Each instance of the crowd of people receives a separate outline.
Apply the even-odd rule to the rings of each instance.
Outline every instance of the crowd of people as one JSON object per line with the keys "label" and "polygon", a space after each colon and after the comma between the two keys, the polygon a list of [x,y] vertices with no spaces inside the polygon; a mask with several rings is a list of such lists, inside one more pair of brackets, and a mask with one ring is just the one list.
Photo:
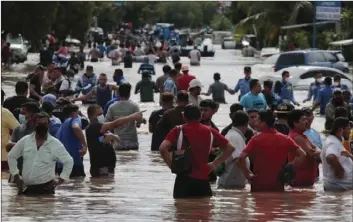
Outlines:
{"label": "crowd of people", "polygon": [[[147,122],[138,104],[130,99],[132,87],[126,80],[122,69],[115,69],[113,76],[114,84],[108,84],[108,76],[104,72],[96,76],[94,66],[87,65],[83,75],[78,75],[78,70],[64,70],[58,65],[50,64],[46,67],[38,65],[25,81],[18,81],[15,86],[16,96],[5,98],[5,94],[2,90],[2,171],[9,170],[10,176],[9,181],[17,185],[21,194],[53,194],[56,187],[71,178],[87,176],[82,160],[88,150],[90,165],[89,173],[93,177],[113,176],[116,165],[116,151],[139,149],[137,128],[148,122],[148,130],[152,133],[151,150],[160,152],[163,159],[176,177],[173,196],[178,198],[212,196],[210,183],[218,181],[218,187],[222,189],[243,189],[247,183],[251,183],[251,191],[284,191],[285,184],[294,187],[309,187],[315,184],[319,175],[318,165],[322,164],[325,190],[340,190],[353,189],[353,131],[351,131],[352,109],[352,98],[347,86],[340,83],[340,78],[335,76],[333,80],[328,76],[322,81],[321,73],[316,73],[315,80],[310,86],[306,102],[314,99],[311,107],[295,108],[300,105],[295,98],[289,72],[283,71],[282,80],[274,83],[270,80],[264,82],[262,86],[259,80],[251,78],[251,67],[244,67],[244,78],[240,79],[233,89],[221,81],[221,73],[214,73],[214,81],[206,92],[202,92],[203,85],[190,71],[189,67],[175,60],[172,68],[168,65],[163,65],[163,74],[153,81],[151,76],[156,74],[152,60],[147,58],[146,63],[139,71],[143,77],[135,86],[135,94],[140,94],[140,102],[154,102],[154,93],[160,93],[160,109],[153,111]],[[225,91],[233,95],[239,92],[239,102],[230,106],[230,124],[220,132],[211,118],[216,114],[221,103],[226,103]],[[325,141],[317,130],[311,127],[316,107],[320,107],[320,113],[326,116],[325,130]],[[81,113],[76,101],[88,104],[87,117]],[[201,98],[212,95],[212,99]]]}

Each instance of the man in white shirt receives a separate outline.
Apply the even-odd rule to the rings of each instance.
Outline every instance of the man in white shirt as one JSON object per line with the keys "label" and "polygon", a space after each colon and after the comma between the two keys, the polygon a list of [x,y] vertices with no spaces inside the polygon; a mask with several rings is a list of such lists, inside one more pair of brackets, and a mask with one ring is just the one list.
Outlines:
{"label": "man in white shirt", "polygon": [[[236,159],[238,158],[240,154],[246,146],[246,140],[244,135],[248,128],[248,123],[249,119],[246,113],[242,111],[238,111],[232,115],[232,127],[225,136],[229,141],[232,144],[237,148],[228,159],[224,162],[224,172],[220,176],[218,182],[218,188],[223,189],[241,189],[245,188],[246,183],[246,179],[243,174],[241,169],[238,167]],[[250,165],[249,160],[247,158],[246,160],[247,167],[251,166]]]}
{"label": "man in white shirt", "polygon": [[201,89],[203,86],[199,79],[194,79],[190,81],[189,86],[189,90],[188,88],[189,94],[189,103],[193,104],[197,106],[199,106],[201,101],[202,101],[202,97],[200,95],[201,93]]}
{"label": "man in white shirt", "polygon": [[[73,166],[73,161],[70,155],[60,141],[50,135],[48,132],[50,122],[49,117],[46,113],[40,113],[35,116],[34,125],[36,131],[31,134],[24,137],[16,143],[16,144],[8,154],[8,161],[11,175],[14,175],[14,180],[19,190],[20,194],[36,195],[47,194],[54,194],[55,187],[61,184],[65,181],[68,180]],[[57,181],[55,178],[55,164],[59,161],[64,164],[62,172]],[[23,165],[22,178],[19,174],[19,170],[17,166],[17,160],[19,157],[23,157]]]}
{"label": "man in white shirt", "polygon": [[353,190],[353,162],[351,158],[345,155],[346,151],[342,143],[342,139],[346,136],[349,136],[350,128],[349,119],[340,117],[334,120],[331,131],[331,134],[329,135],[324,143],[321,155],[322,164],[324,181],[324,190]]}
{"label": "man in white shirt", "polygon": [[195,44],[193,51],[192,49],[189,53],[190,63],[191,66],[199,66],[200,64],[201,54],[196,45]]}

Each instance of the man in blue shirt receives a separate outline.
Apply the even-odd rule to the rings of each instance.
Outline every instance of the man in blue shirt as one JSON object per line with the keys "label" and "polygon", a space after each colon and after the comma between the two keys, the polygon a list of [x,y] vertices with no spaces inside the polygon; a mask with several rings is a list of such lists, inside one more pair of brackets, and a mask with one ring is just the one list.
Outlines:
{"label": "man in blue shirt", "polygon": [[282,74],[282,81],[278,81],[275,83],[275,87],[273,88],[273,92],[278,96],[279,96],[284,103],[288,103],[288,104],[292,103],[295,105],[299,106],[299,103],[296,102],[294,97],[293,88],[292,84],[289,82],[290,78],[290,75],[288,71],[283,71]]}
{"label": "man in blue shirt", "polygon": [[335,75],[334,78],[334,83],[332,87],[335,89],[336,88],[340,88],[342,90],[348,90],[348,86],[345,84],[341,84],[341,76],[337,75]]}
{"label": "man in blue shirt", "polygon": [[164,83],[164,92],[169,92],[173,94],[176,98],[178,92],[176,84],[177,77],[179,72],[175,69],[174,69],[170,71],[169,76]]}
{"label": "man in blue shirt", "polygon": [[303,100],[303,104],[304,103],[308,101],[311,101],[312,97],[314,102],[316,101],[317,91],[322,88],[324,87],[324,85],[322,81],[322,73],[320,72],[316,72],[315,75],[315,81],[311,83],[308,90],[308,94],[307,99]]}
{"label": "man in blue shirt", "polygon": [[264,96],[261,92],[261,86],[260,82],[256,79],[252,79],[249,84],[250,88],[251,91],[246,94],[241,98],[240,103],[243,107],[244,107],[245,111],[252,110],[258,110],[258,111],[267,109],[267,105],[266,100]]}
{"label": "man in blue shirt", "polygon": [[315,102],[312,109],[314,111],[320,104],[320,114],[323,115],[325,114],[325,109],[327,104],[330,100],[332,96],[333,91],[332,86],[332,81],[331,77],[326,77],[324,81],[325,87],[317,91],[317,94]]}
{"label": "man in blue shirt", "polygon": [[240,102],[242,96],[243,96],[249,92],[250,92],[249,83],[251,79],[251,67],[244,67],[244,73],[245,77],[243,79],[239,79],[238,83],[237,84],[234,89],[235,94],[236,93],[240,90],[240,94],[238,98]]}

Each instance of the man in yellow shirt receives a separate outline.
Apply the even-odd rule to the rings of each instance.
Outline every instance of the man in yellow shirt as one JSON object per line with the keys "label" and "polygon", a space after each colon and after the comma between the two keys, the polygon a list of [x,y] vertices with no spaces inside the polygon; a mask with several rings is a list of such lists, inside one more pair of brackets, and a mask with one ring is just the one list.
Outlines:
{"label": "man in yellow shirt", "polygon": [[[9,141],[10,136],[10,132],[20,125],[19,124],[19,123],[14,116],[8,109],[1,107],[2,114],[1,123],[1,171],[5,171],[9,170],[7,159],[7,155],[6,146]],[[2,103],[5,95],[3,89],[1,93],[2,101],[1,99]]]}

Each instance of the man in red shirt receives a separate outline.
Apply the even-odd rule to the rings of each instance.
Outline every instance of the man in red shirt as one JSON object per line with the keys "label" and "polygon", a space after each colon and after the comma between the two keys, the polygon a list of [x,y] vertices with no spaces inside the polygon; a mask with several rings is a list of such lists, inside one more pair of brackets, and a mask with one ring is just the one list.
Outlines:
{"label": "man in red shirt", "polygon": [[177,78],[177,81],[178,91],[183,90],[188,91],[190,81],[197,78],[193,75],[190,75],[189,72],[189,67],[187,66],[183,66],[181,70],[183,74]]}
{"label": "man in red shirt", "polygon": [[[257,127],[261,133],[253,137],[240,155],[238,165],[243,171],[245,178],[247,178],[251,184],[251,192],[262,191],[284,191],[284,185],[280,180],[280,175],[283,168],[286,165],[288,153],[291,152],[300,157],[305,156],[305,152],[289,137],[278,132],[274,127],[275,118],[272,112],[268,110],[259,112],[259,119]],[[248,156],[253,163],[253,173],[247,168],[245,160]],[[292,164],[296,164],[297,160],[294,160]]]}
{"label": "man in red shirt", "polygon": [[[292,110],[288,115],[288,124],[290,128],[289,136],[303,149],[306,154],[302,161],[296,165],[294,165],[295,177],[290,183],[291,186],[301,186],[299,187],[307,186],[311,186],[315,183],[318,173],[318,163],[321,162],[320,157],[320,153],[321,153],[320,149],[313,145],[304,133],[306,129],[307,120],[305,114],[302,110]],[[295,155],[289,152],[288,158],[289,163],[295,159]]]}
{"label": "man in red shirt", "polygon": [[[189,104],[184,108],[184,119],[186,123],[182,126],[181,130],[177,127],[171,130],[161,145],[160,150],[161,155],[170,169],[173,162],[168,151],[172,148],[172,144],[177,144],[180,132],[184,136],[182,142],[181,149],[185,151],[186,145],[185,139],[186,140],[191,150],[191,173],[187,175],[178,174],[175,180],[174,190],[173,194],[174,198],[203,197],[212,196],[212,192],[210,186],[208,178],[209,173],[213,171],[216,167],[227,159],[235,149],[233,145],[223,136],[215,130],[198,122],[200,121],[201,114],[200,110],[197,106]],[[212,146],[214,147],[218,147],[223,151],[222,155],[209,164],[208,159]]]}

